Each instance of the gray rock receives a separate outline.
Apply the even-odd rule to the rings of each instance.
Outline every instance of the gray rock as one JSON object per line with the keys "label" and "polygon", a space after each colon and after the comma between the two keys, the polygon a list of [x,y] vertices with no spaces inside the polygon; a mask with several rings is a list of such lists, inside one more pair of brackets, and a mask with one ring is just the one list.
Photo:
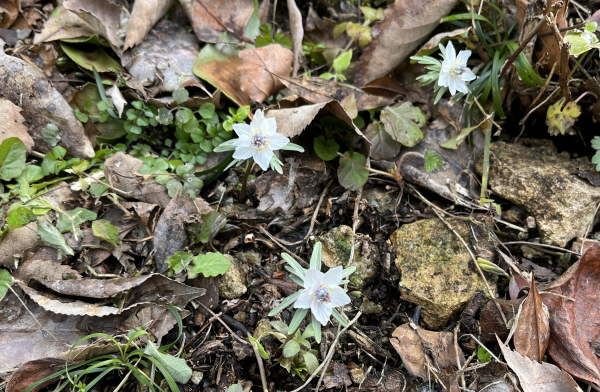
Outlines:
{"label": "gray rock", "polygon": [[[372,245],[369,237],[365,235],[357,234],[354,243],[354,253],[352,263],[357,269],[349,278],[351,284],[357,288],[364,288],[372,279],[375,276],[380,257],[376,247]],[[333,268],[341,265],[345,268],[349,266],[352,237],[353,233],[351,227],[343,225],[329,231],[328,233],[318,238],[322,243],[322,262],[328,267]]]}
{"label": "gray rock", "polygon": [[[449,321],[460,313],[478,291],[488,293],[485,283],[478,273],[469,253],[462,243],[441,220],[436,218],[423,220],[404,225],[393,233],[390,239],[397,252],[396,266],[401,274],[399,287],[402,299],[421,306],[423,321],[432,329],[439,329],[447,325]],[[487,240],[486,232],[483,227],[454,218],[446,220],[469,245],[471,231],[479,233],[477,245],[482,250],[493,251],[493,244]],[[493,291],[496,286],[497,276],[487,275],[487,280]]]}
{"label": "gray rock", "polygon": [[227,272],[221,277],[219,285],[219,295],[229,300],[238,298],[247,292],[247,274],[238,260],[229,255],[224,255],[231,261],[231,266]]}
{"label": "gray rock", "polygon": [[[491,145],[489,182],[491,188],[498,196],[524,207],[535,217],[542,242],[564,247],[572,238],[584,236],[587,226],[594,217],[595,208],[600,200],[600,190],[574,174],[579,164],[578,160],[571,160],[566,152],[559,154],[550,140],[525,140],[531,147],[520,144],[510,144],[502,142],[496,142]],[[481,160],[476,169],[481,172]]]}

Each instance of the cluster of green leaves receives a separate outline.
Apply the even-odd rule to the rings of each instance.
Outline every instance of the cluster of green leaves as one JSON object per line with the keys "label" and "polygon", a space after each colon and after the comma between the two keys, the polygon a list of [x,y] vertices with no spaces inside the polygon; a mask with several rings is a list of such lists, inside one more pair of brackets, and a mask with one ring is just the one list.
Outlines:
{"label": "cluster of green leaves", "polygon": [[577,103],[573,101],[568,102],[565,106],[565,99],[564,97],[548,107],[546,118],[546,124],[548,127],[548,131],[551,136],[555,136],[559,134],[564,135],[574,124],[581,113],[581,109]]}
{"label": "cluster of green leaves", "polygon": [[262,24],[259,29],[260,35],[256,37],[255,43],[255,47],[258,48],[272,44],[278,44],[287,49],[292,50],[293,48],[293,44],[291,38],[282,33],[277,33],[273,35],[272,25],[268,23],[266,24]]}
{"label": "cluster of green leaves", "polygon": [[367,6],[361,6],[360,8],[364,16],[364,22],[362,25],[351,22],[345,22],[337,25],[333,31],[334,38],[339,37],[344,32],[354,41],[358,43],[360,48],[367,46],[372,41],[372,32],[369,25],[374,22],[384,20],[383,8],[379,8],[375,9]]}
{"label": "cluster of green leaves", "polygon": [[169,276],[187,271],[187,278],[192,279],[201,274],[205,277],[219,276],[225,274],[231,266],[229,259],[219,252],[214,252],[193,256],[191,253],[178,251],[167,260],[168,268],[166,275]]}
{"label": "cluster of green leaves", "polygon": [[[167,353],[181,337],[183,330],[183,325],[180,315],[174,307],[170,306],[170,310],[176,318],[179,330],[179,336],[176,341],[168,345],[157,347],[151,340],[151,335],[143,329],[132,330],[124,337],[125,343],[121,344],[118,340],[109,335],[101,333],[91,334],[79,340],[71,348],[69,354],[88,339],[99,339],[111,343],[119,351],[115,353],[98,356],[72,366],[67,360],[65,368],[46,377],[29,386],[24,392],[34,391],[42,384],[52,380],[58,380],[58,384],[53,391],[71,390],[88,391],[93,390],[95,385],[110,375],[115,376],[121,381],[115,390],[122,390],[132,375],[141,386],[153,391],[165,391],[160,385],[163,379],[171,392],[179,392],[180,390],[176,383],[185,384],[191,379],[192,370],[186,363],[184,359]],[[157,368],[158,380],[148,377],[153,367]]]}
{"label": "cluster of green leaves", "polygon": [[142,158],[143,165],[138,172],[140,175],[153,177],[156,182],[166,186],[169,196],[173,197],[177,194],[189,193],[192,198],[196,198],[204,184],[202,180],[197,177],[195,173],[193,164],[185,163],[180,160],[168,160],[162,157],[156,158],[151,156],[147,156]]}
{"label": "cluster of green leaves", "polygon": [[269,335],[273,335],[282,343],[282,355],[275,360],[293,376],[298,376],[304,381],[307,374],[312,374],[319,367],[319,362],[317,358],[318,352],[311,349],[311,342],[308,340],[316,335],[312,324],[307,327],[302,333],[299,328],[292,333],[287,332],[290,329],[286,323],[280,320],[271,322],[272,329],[255,338],[250,335],[248,337],[252,345],[256,347],[259,353],[263,359],[269,359],[269,355],[260,342],[261,339]]}
{"label": "cluster of green leaves", "polygon": [[344,81],[347,79],[343,74],[348,68],[351,62],[353,52],[351,48],[350,50],[342,53],[333,60],[333,69],[334,73],[327,72],[320,75],[320,77],[327,80],[331,80],[331,79]]}
{"label": "cluster of green leaves", "polygon": [[591,22],[586,25],[583,30],[569,30],[566,34],[564,38],[565,41],[571,43],[570,54],[576,57],[587,52],[592,49],[596,48],[600,49],[600,42],[596,36],[597,26],[597,22]]}

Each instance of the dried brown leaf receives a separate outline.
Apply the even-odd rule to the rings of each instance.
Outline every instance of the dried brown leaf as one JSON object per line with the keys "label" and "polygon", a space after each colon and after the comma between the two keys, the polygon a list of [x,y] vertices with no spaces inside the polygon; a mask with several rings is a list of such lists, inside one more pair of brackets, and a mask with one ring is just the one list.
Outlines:
{"label": "dried brown leaf", "polygon": [[522,305],[516,329],[514,335],[514,342],[516,350],[522,355],[534,361],[541,362],[548,346],[550,335],[550,330],[548,316],[544,307],[542,300],[535,283],[533,275],[530,292]]}
{"label": "dried brown leaf", "polygon": [[503,355],[510,368],[517,374],[523,392],[581,392],[581,390],[571,376],[554,365],[547,363],[539,363],[521,355],[518,352],[511,350],[498,339],[497,341],[501,349]]}
{"label": "dried brown leaf", "polygon": [[[44,358],[38,360],[30,361],[21,366],[11,377],[6,386],[6,392],[21,392],[33,384],[54,373],[64,369],[66,363],[64,360],[53,358]],[[56,378],[49,380],[30,390],[32,392],[36,392],[51,384],[58,382]]]}
{"label": "dried brown leaf", "polygon": [[5,0],[0,3],[0,28],[5,29],[9,28],[17,18],[19,14],[21,2],[20,0]]}
{"label": "dried brown leaf", "polygon": [[240,63],[238,70],[241,84],[240,88],[244,92],[253,100],[259,103],[263,102],[266,98],[280,90],[284,86],[275,75],[286,77],[290,74],[294,57],[292,52],[278,44],[273,44],[259,48],[244,50],[239,53]]}
{"label": "dried brown leaf", "polygon": [[34,141],[28,133],[28,128],[24,125],[25,119],[20,113],[22,109],[10,101],[4,99],[0,99],[0,143],[5,140],[11,137],[18,137],[24,144],[29,154],[34,145]]}
{"label": "dried brown leaf", "polygon": [[600,384],[600,358],[596,355],[593,346],[600,338],[599,334],[600,328],[600,289],[600,247],[594,246],[588,249],[581,259],[572,266],[546,290],[559,295],[542,294],[543,300],[549,311],[551,333],[548,352],[560,367],[576,377]]}
{"label": "dried brown leaf", "polygon": [[244,39],[244,29],[254,10],[253,4],[252,0],[179,0],[184,8],[192,25],[194,32],[200,41],[212,43],[217,43],[224,32],[228,32],[238,39]]}
{"label": "dried brown leaf", "polygon": [[155,23],[159,21],[165,13],[171,6],[175,0],[137,0],[134,4],[127,30],[124,47],[125,50],[134,46],[142,42]]}
{"label": "dried brown leaf", "polygon": [[456,351],[457,346],[454,341],[454,334],[451,332],[441,332],[429,331],[421,328],[412,323],[406,323],[395,329],[390,340],[394,348],[400,356],[409,374],[427,380],[431,371],[427,369],[431,367],[440,372],[444,371],[449,365],[456,369],[461,367],[464,361],[462,351]]}
{"label": "dried brown leaf", "polygon": [[364,85],[373,80],[384,76],[413,52],[418,46],[438,25],[442,17],[447,15],[457,2],[457,0],[396,0],[394,4],[388,6],[384,13],[385,20],[373,26],[372,31],[373,40],[364,50],[358,64],[354,81],[356,85]]}

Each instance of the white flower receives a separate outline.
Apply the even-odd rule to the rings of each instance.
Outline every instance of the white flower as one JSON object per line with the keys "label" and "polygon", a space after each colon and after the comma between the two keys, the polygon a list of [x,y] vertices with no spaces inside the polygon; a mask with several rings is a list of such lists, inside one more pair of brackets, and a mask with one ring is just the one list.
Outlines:
{"label": "white flower", "polygon": [[444,58],[438,80],[438,85],[449,88],[451,95],[455,95],[457,90],[463,93],[469,93],[465,82],[473,80],[477,77],[475,75],[467,66],[467,61],[471,54],[471,50],[461,50],[457,56],[456,52],[451,41],[450,41],[445,49],[440,45],[443,58]]}
{"label": "white flower", "polygon": [[350,303],[350,298],[339,285],[342,280],[342,274],[343,268],[340,266],[330,269],[327,273],[323,273],[314,268],[308,269],[304,278],[304,289],[300,291],[300,295],[293,307],[306,309],[310,308],[312,313],[319,322],[324,326],[328,323],[334,307],[338,307]]}
{"label": "white flower", "polygon": [[275,119],[266,119],[261,110],[257,110],[250,125],[244,124],[234,124],[233,128],[239,138],[231,142],[235,146],[234,159],[244,160],[252,157],[256,163],[265,171],[269,168],[269,165],[273,156],[273,151],[281,149],[289,143],[288,138],[276,132],[277,125]]}

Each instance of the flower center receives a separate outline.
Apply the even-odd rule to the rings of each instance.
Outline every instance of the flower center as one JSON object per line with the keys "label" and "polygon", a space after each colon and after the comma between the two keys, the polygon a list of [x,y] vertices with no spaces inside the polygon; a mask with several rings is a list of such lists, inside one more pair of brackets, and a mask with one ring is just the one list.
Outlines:
{"label": "flower center", "polygon": [[250,141],[250,145],[253,150],[257,150],[259,151],[267,147],[268,145],[268,137],[260,130],[255,130],[251,132]]}
{"label": "flower center", "polygon": [[467,68],[463,66],[465,65],[462,60],[457,60],[452,68],[450,72],[451,76],[455,78],[460,78],[463,73],[466,72]]}
{"label": "flower center", "polygon": [[322,304],[325,302],[331,302],[331,295],[330,295],[332,290],[329,286],[323,285],[321,284],[313,294],[313,297],[316,298],[319,303]]}

